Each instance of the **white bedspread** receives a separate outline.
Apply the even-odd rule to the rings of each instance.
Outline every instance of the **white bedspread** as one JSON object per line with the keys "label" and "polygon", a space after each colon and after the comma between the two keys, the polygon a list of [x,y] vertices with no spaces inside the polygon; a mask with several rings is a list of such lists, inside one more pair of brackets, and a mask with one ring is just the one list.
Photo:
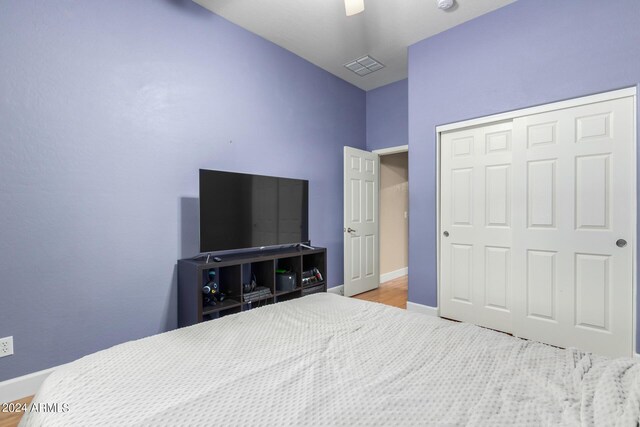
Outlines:
{"label": "white bedspread", "polygon": [[33,402],[68,404],[67,413],[31,412],[24,417],[21,425],[150,425],[310,425],[440,425],[605,425],[636,426],[640,419],[640,362],[632,359],[608,359],[573,350],[563,350],[473,326],[448,321],[381,305],[328,294],[318,294],[134,341],[90,355],[51,373]]}

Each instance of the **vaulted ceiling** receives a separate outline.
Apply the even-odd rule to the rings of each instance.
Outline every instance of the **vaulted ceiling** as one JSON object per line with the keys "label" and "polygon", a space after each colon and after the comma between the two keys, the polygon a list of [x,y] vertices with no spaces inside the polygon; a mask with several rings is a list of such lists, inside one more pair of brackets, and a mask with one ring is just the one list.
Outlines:
{"label": "vaulted ceiling", "polygon": [[[347,18],[343,0],[193,0],[218,15],[296,54],[335,75],[365,90],[369,90],[407,77],[407,47],[412,44],[511,3],[516,0],[456,0],[453,7],[446,11],[438,9],[436,0],[365,0],[365,11]],[[347,69],[344,65],[368,54],[383,64],[385,67],[363,77]]]}

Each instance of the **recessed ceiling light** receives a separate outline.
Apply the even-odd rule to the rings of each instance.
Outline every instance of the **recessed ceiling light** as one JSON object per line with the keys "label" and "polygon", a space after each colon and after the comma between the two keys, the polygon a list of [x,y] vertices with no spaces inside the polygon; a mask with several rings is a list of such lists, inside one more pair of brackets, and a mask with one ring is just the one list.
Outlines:
{"label": "recessed ceiling light", "polygon": [[384,64],[381,63],[372,57],[368,55],[362,57],[343,65],[348,69],[361,76],[364,76],[381,69],[384,68]]}

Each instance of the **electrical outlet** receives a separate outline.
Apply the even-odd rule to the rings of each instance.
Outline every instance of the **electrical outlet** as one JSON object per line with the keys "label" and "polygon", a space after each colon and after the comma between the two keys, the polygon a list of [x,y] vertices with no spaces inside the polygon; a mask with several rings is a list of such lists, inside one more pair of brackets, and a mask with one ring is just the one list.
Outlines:
{"label": "electrical outlet", "polygon": [[2,338],[0,340],[0,358],[12,355],[14,354],[13,342],[13,338],[11,335],[10,337]]}

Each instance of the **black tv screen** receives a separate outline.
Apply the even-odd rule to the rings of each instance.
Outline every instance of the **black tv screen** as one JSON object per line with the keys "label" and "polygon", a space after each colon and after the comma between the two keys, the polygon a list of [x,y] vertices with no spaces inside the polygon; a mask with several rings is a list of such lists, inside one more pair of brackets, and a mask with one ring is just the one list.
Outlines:
{"label": "black tv screen", "polygon": [[308,241],[308,181],[302,180],[200,169],[199,177],[200,199],[200,252],[207,252],[294,244]]}

